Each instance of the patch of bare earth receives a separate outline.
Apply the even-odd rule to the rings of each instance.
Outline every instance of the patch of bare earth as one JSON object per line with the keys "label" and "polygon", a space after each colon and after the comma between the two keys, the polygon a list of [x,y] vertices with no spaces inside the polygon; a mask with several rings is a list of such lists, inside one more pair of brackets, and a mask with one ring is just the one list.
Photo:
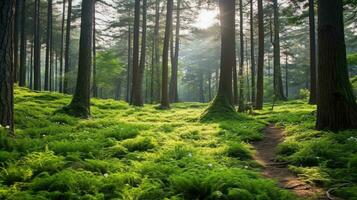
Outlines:
{"label": "patch of bare earth", "polygon": [[259,164],[263,166],[263,175],[269,178],[274,179],[278,181],[280,187],[290,190],[294,193],[299,197],[303,199],[314,199],[323,200],[328,199],[325,195],[325,193],[323,189],[309,184],[300,179],[299,177],[289,170],[286,163],[277,162],[277,155],[276,151],[277,147],[280,143],[284,141],[284,130],[280,128],[276,128],[274,124],[271,124],[264,129],[265,138],[260,141],[253,144],[256,150],[256,154],[254,158]]}

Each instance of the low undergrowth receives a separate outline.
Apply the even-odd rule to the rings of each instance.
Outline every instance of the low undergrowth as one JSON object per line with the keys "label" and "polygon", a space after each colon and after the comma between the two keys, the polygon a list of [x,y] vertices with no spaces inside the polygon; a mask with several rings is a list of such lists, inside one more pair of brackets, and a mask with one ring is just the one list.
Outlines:
{"label": "low undergrowth", "polygon": [[140,108],[129,107],[127,103],[110,100],[92,100],[92,117],[86,120],[75,118],[55,111],[69,103],[71,97],[53,93],[35,93],[25,89],[17,88],[15,92],[15,109],[16,137],[8,137],[0,128],[0,199],[31,199],[35,200],[48,199],[146,199],[170,199],[174,200],[185,199],[264,200],[289,200],[294,198],[291,194],[277,187],[275,182],[264,178],[259,173],[259,167],[251,158],[253,151],[249,142],[262,138],[261,131],[265,124],[253,118],[241,116],[217,122],[202,122],[198,120],[207,105],[196,103],[181,103],[173,105],[171,110],[157,110],[154,105]]}
{"label": "low undergrowth", "polygon": [[[308,182],[328,188],[336,188],[331,191],[333,195],[347,199],[357,199],[357,130],[348,130],[337,133],[322,131],[318,131],[314,129],[315,125],[316,108],[302,101],[293,101],[275,106],[274,111],[267,109],[257,114],[257,118],[267,120],[285,128],[287,136],[285,142],[280,145],[278,149],[281,161],[286,161],[290,163],[290,168],[298,174]],[[269,105],[267,108],[271,108]]]}

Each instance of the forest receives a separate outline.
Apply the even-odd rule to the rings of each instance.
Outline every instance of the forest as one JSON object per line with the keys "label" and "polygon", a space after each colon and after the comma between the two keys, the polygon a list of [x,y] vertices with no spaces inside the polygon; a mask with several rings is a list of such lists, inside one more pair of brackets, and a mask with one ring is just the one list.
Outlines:
{"label": "forest", "polygon": [[9,200],[255,200],[357,200],[357,0],[0,0],[0,199]]}

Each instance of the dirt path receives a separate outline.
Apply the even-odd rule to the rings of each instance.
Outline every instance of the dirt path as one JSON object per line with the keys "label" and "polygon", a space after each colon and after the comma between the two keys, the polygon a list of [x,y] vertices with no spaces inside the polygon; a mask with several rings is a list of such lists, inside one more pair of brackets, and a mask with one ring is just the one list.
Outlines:
{"label": "dirt path", "polygon": [[284,133],[283,129],[278,128],[273,124],[271,124],[264,129],[265,136],[263,140],[253,144],[256,150],[256,154],[254,158],[257,162],[263,166],[263,175],[269,178],[275,179],[279,182],[279,186],[283,188],[288,189],[295,193],[298,196],[304,199],[316,199],[323,200],[327,199],[323,190],[319,188],[312,186],[306,183],[301,180],[287,168],[287,164],[276,162],[276,149],[279,143],[283,142],[284,138]]}

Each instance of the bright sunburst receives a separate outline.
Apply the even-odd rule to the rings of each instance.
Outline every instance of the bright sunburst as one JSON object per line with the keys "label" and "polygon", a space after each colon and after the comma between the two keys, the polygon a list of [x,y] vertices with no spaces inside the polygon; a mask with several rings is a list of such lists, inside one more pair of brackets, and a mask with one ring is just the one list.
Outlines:
{"label": "bright sunburst", "polygon": [[200,11],[197,19],[193,25],[198,28],[201,29],[206,29],[210,27],[215,24],[218,20],[217,21],[218,10],[211,10],[204,9],[200,10]]}

